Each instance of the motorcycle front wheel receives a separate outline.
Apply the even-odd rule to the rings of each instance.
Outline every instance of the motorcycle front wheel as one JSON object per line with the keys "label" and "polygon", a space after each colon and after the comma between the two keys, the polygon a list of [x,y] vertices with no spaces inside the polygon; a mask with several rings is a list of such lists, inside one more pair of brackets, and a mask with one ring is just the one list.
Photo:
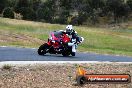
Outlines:
{"label": "motorcycle front wheel", "polygon": [[41,45],[38,50],[38,54],[41,55],[45,55],[47,52],[48,47],[49,47],[47,43],[46,43],[42,45]]}

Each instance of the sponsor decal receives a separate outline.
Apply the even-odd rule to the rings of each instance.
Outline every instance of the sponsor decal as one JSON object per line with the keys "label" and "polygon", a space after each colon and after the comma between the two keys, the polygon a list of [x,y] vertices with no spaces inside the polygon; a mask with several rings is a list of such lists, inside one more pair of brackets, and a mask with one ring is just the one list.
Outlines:
{"label": "sponsor decal", "polygon": [[125,83],[130,83],[131,81],[131,76],[128,74],[87,74],[87,73],[83,68],[79,67],[77,71],[76,78],[77,84],[82,85],[86,83],[109,83],[107,84],[112,83],[116,83],[120,84]]}

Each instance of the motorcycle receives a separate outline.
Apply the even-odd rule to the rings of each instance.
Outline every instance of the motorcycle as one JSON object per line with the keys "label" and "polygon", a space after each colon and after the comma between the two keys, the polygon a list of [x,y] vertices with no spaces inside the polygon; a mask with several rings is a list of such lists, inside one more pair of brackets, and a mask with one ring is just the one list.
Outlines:
{"label": "motorcycle", "polygon": [[41,55],[45,55],[46,53],[55,54],[62,54],[64,56],[69,56],[70,55],[75,56],[76,50],[78,44],[83,42],[84,38],[82,37],[77,37],[76,39],[72,39],[72,41],[67,34],[66,34],[62,31],[53,31],[55,32],[51,32],[49,36],[51,37],[48,38],[48,42],[41,45],[38,50],[38,54]]}

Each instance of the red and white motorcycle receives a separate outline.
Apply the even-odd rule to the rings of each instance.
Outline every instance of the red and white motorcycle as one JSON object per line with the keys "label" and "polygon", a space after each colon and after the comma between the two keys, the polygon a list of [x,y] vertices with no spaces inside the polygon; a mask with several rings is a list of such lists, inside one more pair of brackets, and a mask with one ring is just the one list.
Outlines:
{"label": "red and white motorcycle", "polygon": [[50,33],[50,38],[48,38],[48,42],[46,43],[45,43],[39,47],[38,52],[39,55],[45,55],[46,53],[55,54],[62,54],[64,56],[69,56],[70,55],[75,56],[77,45],[83,42],[84,38],[82,37],[77,37],[76,39],[72,39],[72,40],[68,37],[70,36],[66,36],[68,35],[62,32],[64,31],[55,31]]}

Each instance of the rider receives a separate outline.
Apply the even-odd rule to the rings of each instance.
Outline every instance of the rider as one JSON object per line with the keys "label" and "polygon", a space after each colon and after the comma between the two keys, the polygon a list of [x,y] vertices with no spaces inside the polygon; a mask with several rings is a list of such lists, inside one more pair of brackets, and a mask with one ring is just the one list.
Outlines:
{"label": "rider", "polygon": [[65,46],[69,46],[72,47],[72,53],[71,51],[72,56],[75,56],[76,48],[77,48],[77,44],[78,44],[82,42],[83,42],[84,38],[82,37],[80,37],[78,36],[76,31],[74,30],[73,29],[72,25],[67,25],[66,28],[66,30],[60,30],[62,33],[67,35],[68,37],[69,35],[70,41],[71,42],[65,43],[64,44]]}
{"label": "rider", "polygon": [[80,40],[78,35],[76,31],[74,30],[72,25],[67,25],[66,28],[66,30],[59,30],[63,32],[62,33],[66,34],[68,36],[70,36],[68,37],[72,40],[66,45],[70,46],[74,44],[75,43],[79,42],[83,42],[84,38],[81,37],[81,41],[78,40]]}
{"label": "rider", "polygon": [[73,29],[72,25],[67,25],[66,28],[65,33],[72,39],[70,40],[75,39],[79,36],[77,36],[77,32],[74,30]]}
{"label": "rider", "polygon": [[78,36],[76,31],[74,30],[73,29],[72,25],[67,25],[65,30],[58,30],[63,32],[62,33],[67,35],[67,37],[68,35],[71,40],[72,43],[72,40],[77,38]]}
{"label": "rider", "polygon": [[69,36],[70,40],[71,38],[70,42],[69,42],[65,45],[72,46],[72,52],[75,53],[76,52],[76,48],[77,46],[75,44],[76,42],[79,38],[76,31],[74,30],[73,29],[72,25],[68,25],[66,26],[66,30],[63,32],[68,35],[66,36]]}
{"label": "rider", "polygon": [[73,28],[72,25],[68,25],[67,24],[66,29],[64,32],[71,38],[71,42],[77,41],[75,42],[82,42],[84,39],[85,38],[81,37],[81,41],[80,41],[79,37],[77,33]]}

